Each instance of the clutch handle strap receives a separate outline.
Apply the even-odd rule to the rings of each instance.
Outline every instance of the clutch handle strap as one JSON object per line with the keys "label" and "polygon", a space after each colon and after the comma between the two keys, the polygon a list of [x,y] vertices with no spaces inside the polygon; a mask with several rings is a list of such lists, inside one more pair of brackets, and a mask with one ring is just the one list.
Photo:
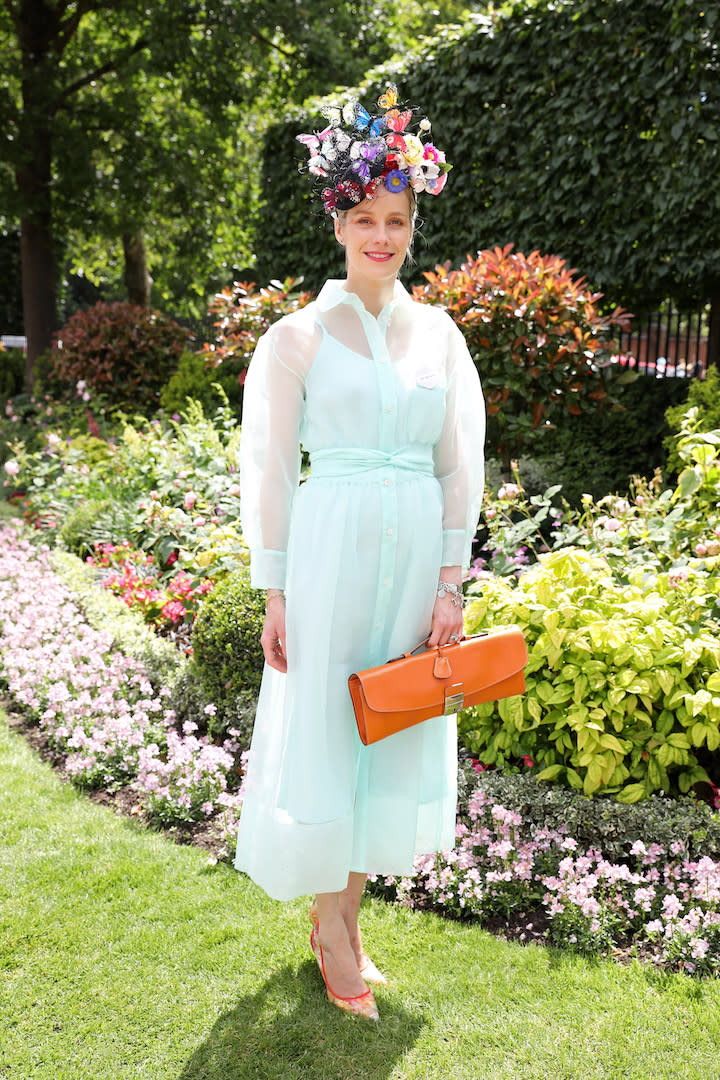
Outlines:
{"label": "clutch handle strap", "polygon": [[[412,649],[386,662],[391,663],[400,660],[410,658],[421,649],[427,646],[430,634]],[[465,640],[468,640],[468,635],[461,635],[452,643],[449,642],[444,645],[435,647],[439,654],[444,649],[451,649]],[[487,635],[488,631],[486,630],[470,636],[471,637],[482,637]]]}

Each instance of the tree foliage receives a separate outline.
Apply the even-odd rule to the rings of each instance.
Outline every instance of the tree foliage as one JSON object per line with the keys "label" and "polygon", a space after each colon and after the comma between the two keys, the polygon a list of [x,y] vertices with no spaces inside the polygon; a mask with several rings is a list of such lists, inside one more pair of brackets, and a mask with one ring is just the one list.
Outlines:
{"label": "tree foliage", "polygon": [[401,7],[386,0],[361,0],[352,5],[327,1],[278,0],[274,5],[259,5],[248,0],[207,0],[200,4],[162,0],[149,6],[134,0],[4,0],[0,5],[0,51],[5,71],[0,93],[0,219],[22,222],[24,303],[31,355],[47,345],[54,324],[56,264],[70,246],[69,268],[102,279],[119,279],[117,255],[107,253],[123,234],[149,233],[157,299],[169,300],[194,291],[187,313],[198,315],[205,295],[252,259],[250,229],[257,192],[256,150],[265,125],[282,97],[303,95],[311,84],[317,92],[359,78],[367,65],[407,42],[409,34],[431,30],[434,19],[464,13],[465,4],[443,0],[431,11],[415,0]]}

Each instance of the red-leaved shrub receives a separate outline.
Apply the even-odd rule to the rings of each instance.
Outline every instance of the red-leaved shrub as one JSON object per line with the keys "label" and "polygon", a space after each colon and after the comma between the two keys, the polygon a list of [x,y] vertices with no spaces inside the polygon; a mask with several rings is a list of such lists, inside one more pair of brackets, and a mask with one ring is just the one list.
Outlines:
{"label": "red-leaved shrub", "polygon": [[282,282],[273,280],[268,286],[258,290],[254,282],[235,282],[214,297],[209,308],[209,314],[214,316],[217,332],[216,342],[204,344],[201,354],[209,366],[238,369],[238,382],[243,383],[246,370],[258,340],[272,324],[282,317],[307,305],[314,297],[313,292],[294,289],[302,280],[289,277]]}
{"label": "red-leaved shrub", "polygon": [[98,302],[92,307],[73,315],[55,337],[49,364],[50,377],[58,383],[72,389],[82,380],[90,391],[103,394],[109,402],[141,408],[157,403],[161,389],[177,366],[180,355],[191,339],[190,332],[162,313],[131,304]]}
{"label": "red-leaved shrub", "polygon": [[615,349],[612,330],[627,330],[631,316],[621,308],[604,315],[597,304],[603,294],[592,292],[585,279],[576,275],[559,256],[513,252],[511,243],[504,248],[480,251],[475,259],[469,256],[459,270],[450,270],[450,262],[424,274],[427,284],[413,288],[414,299],[445,307],[460,327],[482,378],[488,413],[488,433],[491,444],[501,455],[506,468],[533,436],[565,411],[573,415],[611,403],[608,378]]}

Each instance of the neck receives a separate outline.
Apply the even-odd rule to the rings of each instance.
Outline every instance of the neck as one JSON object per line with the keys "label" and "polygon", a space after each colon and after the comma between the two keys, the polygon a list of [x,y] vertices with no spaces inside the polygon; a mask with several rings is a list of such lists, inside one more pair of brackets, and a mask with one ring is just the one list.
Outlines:
{"label": "neck", "polygon": [[349,292],[355,293],[363,303],[367,311],[376,318],[393,298],[396,277],[378,281],[369,281],[365,278],[353,274],[349,272],[347,276],[345,288]]}

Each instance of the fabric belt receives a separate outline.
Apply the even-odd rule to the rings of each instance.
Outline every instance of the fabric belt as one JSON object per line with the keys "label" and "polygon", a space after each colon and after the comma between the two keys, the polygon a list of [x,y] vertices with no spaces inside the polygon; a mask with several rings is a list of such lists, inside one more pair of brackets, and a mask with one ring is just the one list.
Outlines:
{"label": "fabric belt", "polygon": [[434,476],[434,464],[431,446],[408,446],[389,452],[367,448],[347,448],[341,447],[318,450],[311,454],[311,479],[345,478],[387,468],[399,469],[428,476]]}

